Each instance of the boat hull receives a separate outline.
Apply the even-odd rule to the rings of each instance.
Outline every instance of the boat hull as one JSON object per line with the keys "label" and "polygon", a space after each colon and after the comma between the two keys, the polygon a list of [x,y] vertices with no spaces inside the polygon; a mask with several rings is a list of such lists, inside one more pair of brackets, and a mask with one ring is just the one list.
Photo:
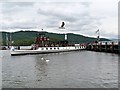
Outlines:
{"label": "boat hull", "polygon": [[84,47],[41,47],[36,50],[15,50],[11,51],[11,55],[13,56],[16,55],[20,55],[33,54],[40,54],[53,53],[66,52],[73,51],[82,50],[86,48]]}

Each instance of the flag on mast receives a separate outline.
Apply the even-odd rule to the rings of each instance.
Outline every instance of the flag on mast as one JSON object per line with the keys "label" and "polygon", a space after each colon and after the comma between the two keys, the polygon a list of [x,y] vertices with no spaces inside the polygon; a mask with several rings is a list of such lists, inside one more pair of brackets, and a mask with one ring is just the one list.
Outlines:
{"label": "flag on mast", "polygon": [[99,28],[96,32],[97,34],[99,32]]}

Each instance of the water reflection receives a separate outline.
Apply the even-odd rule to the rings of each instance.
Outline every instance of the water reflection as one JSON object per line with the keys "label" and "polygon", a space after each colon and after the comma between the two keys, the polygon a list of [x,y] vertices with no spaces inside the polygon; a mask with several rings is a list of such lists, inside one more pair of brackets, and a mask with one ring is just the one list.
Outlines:
{"label": "water reflection", "polygon": [[38,55],[34,58],[36,58],[35,61],[35,67],[37,71],[36,70],[37,81],[41,81],[43,77],[46,77],[47,75],[47,71],[46,73],[47,69],[47,64],[46,60],[45,55]]}

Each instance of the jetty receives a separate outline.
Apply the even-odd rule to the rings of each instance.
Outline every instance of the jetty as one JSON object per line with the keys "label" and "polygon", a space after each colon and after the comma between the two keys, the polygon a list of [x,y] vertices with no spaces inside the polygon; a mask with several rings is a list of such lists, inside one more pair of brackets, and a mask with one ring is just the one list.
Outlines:
{"label": "jetty", "polygon": [[86,50],[94,51],[98,52],[102,52],[115,53],[119,54],[120,52],[120,42],[118,41],[98,41],[100,42],[95,42],[87,44],[86,46]]}

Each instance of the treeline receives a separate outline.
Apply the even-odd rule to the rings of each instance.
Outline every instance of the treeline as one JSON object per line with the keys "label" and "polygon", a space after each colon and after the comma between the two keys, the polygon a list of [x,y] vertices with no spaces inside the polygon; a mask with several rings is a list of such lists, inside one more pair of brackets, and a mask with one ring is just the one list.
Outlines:
{"label": "treeline", "polygon": [[[0,44],[3,45],[8,45],[6,44],[13,45],[21,45],[25,46],[33,44],[36,36],[39,32],[40,33],[41,32],[33,31],[17,31],[19,32],[10,33],[6,32],[2,32],[0,33],[2,36],[1,41],[0,39]],[[88,37],[81,35],[70,33],[67,34],[68,38],[69,39],[67,39],[69,43],[88,43],[93,42],[97,40],[96,38]],[[51,42],[56,42],[64,40],[64,34],[59,34],[46,32],[42,32],[44,33],[46,37],[49,37]],[[99,40],[104,41],[109,41],[109,39],[102,38]]]}

